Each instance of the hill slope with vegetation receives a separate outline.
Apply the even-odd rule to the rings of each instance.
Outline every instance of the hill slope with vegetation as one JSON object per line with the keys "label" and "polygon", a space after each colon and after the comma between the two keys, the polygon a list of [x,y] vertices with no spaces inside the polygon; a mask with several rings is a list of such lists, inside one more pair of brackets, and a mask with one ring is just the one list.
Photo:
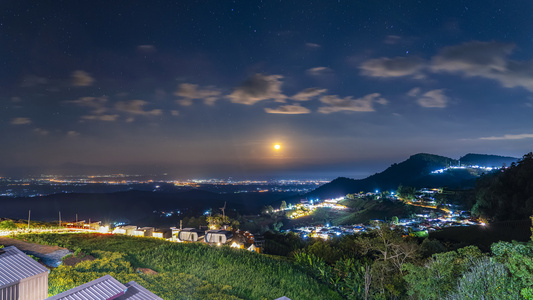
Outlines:
{"label": "hill slope with vegetation", "polygon": [[322,186],[307,194],[307,198],[312,197],[326,198],[343,196],[350,193],[369,192],[377,190],[395,190],[400,184],[415,187],[444,186],[460,186],[464,184],[474,184],[467,182],[476,178],[467,172],[454,174],[430,174],[434,170],[457,164],[457,160],[441,156],[422,153],[412,156],[408,159],[400,163],[392,165],[381,173],[375,174],[364,179],[357,180],[341,177],[336,179],[329,183]]}
{"label": "hill slope with vegetation", "polygon": [[469,153],[458,160],[463,165],[476,165],[490,167],[495,167],[508,166],[515,162],[519,160],[518,158],[503,156],[493,155],[481,154],[477,154]]}
{"label": "hill slope with vegetation", "polygon": [[476,202],[472,210],[473,214],[488,219],[498,221],[526,219],[533,214],[533,153],[529,153],[516,163],[511,164],[510,168],[488,174],[480,178],[477,182],[475,192]]}
{"label": "hill slope with vegetation", "polygon": [[[51,271],[49,279],[49,294],[56,294],[109,273],[122,282],[134,280],[165,299],[274,299],[284,296],[294,299],[342,299],[333,289],[321,283],[301,269],[289,262],[248,251],[223,247],[212,247],[202,244],[172,243],[157,239],[95,234],[31,234],[18,236],[27,241],[61,246],[96,256],[96,260],[82,262],[74,266],[61,266]],[[138,274],[135,268],[149,268],[158,274]]]}

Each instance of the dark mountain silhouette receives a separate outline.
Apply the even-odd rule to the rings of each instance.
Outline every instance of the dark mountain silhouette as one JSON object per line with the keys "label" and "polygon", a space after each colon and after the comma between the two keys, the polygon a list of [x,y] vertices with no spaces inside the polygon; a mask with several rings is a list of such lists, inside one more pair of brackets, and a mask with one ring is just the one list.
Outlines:
{"label": "dark mountain silhouette", "polygon": [[[451,158],[423,153],[413,155],[403,162],[392,165],[383,172],[375,174],[364,179],[357,180],[340,177],[327,184],[323,185],[311,192],[305,195],[308,198],[326,198],[343,196],[349,193],[370,192],[377,190],[383,191],[387,190],[392,191],[396,190],[399,185],[411,186],[419,188],[426,187],[432,187],[469,188],[473,188],[475,184],[475,179],[479,177],[479,174],[470,172],[469,170],[459,169],[448,171],[441,174],[431,174],[432,171],[450,166],[455,166],[459,165],[459,161]],[[491,166],[495,166],[493,162],[507,162],[514,158],[489,155],[469,154],[461,158],[461,164],[464,158],[466,162],[484,166],[483,162],[491,162]]]}
{"label": "dark mountain silhouette", "polygon": [[462,165],[477,165],[489,167],[500,167],[504,165],[508,166],[512,164],[510,163],[516,162],[520,159],[517,158],[504,156],[493,155],[481,154],[474,154],[470,153],[458,159]]}

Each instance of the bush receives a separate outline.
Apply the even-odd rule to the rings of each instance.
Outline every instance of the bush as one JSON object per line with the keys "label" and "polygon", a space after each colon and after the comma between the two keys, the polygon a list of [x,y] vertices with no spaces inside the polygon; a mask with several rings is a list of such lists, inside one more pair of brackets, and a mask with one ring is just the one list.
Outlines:
{"label": "bush", "polygon": [[489,258],[485,257],[476,261],[470,269],[459,279],[456,290],[447,297],[448,300],[479,299],[493,300],[508,299],[521,299],[519,285],[510,275],[508,270],[504,265]]}

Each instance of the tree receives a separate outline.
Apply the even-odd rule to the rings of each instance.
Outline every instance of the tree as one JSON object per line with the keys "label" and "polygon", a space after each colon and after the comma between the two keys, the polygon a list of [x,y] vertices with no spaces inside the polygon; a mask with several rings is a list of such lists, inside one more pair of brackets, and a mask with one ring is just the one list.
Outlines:
{"label": "tree", "polygon": [[17,228],[16,224],[11,220],[5,220],[1,222],[0,223],[0,230],[16,230]]}
{"label": "tree", "polygon": [[491,250],[498,262],[504,263],[509,270],[513,278],[521,284],[521,295],[526,299],[533,299],[533,242],[525,243],[521,243],[515,242],[511,243],[507,242],[499,242],[491,245]]}
{"label": "tree", "polygon": [[283,211],[287,209],[287,205],[286,201],[283,200],[281,203],[280,208],[281,211]]}
{"label": "tree", "polygon": [[399,185],[397,192],[398,197],[403,199],[406,200],[413,201],[415,198],[416,193],[416,189],[413,187]]}
{"label": "tree", "polygon": [[407,238],[403,238],[403,233],[398,229],[392,230],[387,223],[376,222],[373,229],[366,235],[358,237],[358,241],[362,256],[363,255],[369,256],[374,259],[370,272],[372,280],[373,290],[380,294],[393,298],[397,297],[403,293],[405,289],[405,283],[402,278],[404,270],[403,265],[413,262],[420,256],[419,251],[419,247],[415,240]]}
{"label": "tree", "polygon": [[227,225],[232,229],[238,229],[240,224],[240,222],[227,216],[227,215],[216,214],[216,215],[209,216],[206,218],[208,225],[211,229],[220,229],[223,225]]}
{"label": "tree", "polygon": [[434,254],[421,266],[408,263],[402,266],[403,271],[407,273],[403,277],[407,284],[408,288],[407,293],[412,296],[416,296],[426,299],[442,299],[455,290],[458,278],[476,262],[484,257],[480,250],[474,246],[469,246],[454,251]]}

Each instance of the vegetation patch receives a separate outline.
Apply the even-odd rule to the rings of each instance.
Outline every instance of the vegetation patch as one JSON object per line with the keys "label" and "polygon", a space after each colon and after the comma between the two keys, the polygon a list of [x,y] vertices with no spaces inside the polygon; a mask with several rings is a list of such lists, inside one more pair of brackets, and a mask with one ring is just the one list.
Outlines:
{"label": "vegetation patch", "polygon": [[[95,234],[27,234],[18,237],[29,241],[61,246],[71,249],[79,249],[94,256],[96,260],[80,262],[74,266],[63,265],[51,271],[49,291],[51,296],[109,273],[123,283],[134,280],[165,299],[274,299],[284,296],[294,299],[342,299],[338,293],[289,261],[277,259],[251,252],[224,247],[212,247],[201,244],[177,244],[155,239]],[[149,268],[158,273],[157,275],[137,273],[135,268]]]}

